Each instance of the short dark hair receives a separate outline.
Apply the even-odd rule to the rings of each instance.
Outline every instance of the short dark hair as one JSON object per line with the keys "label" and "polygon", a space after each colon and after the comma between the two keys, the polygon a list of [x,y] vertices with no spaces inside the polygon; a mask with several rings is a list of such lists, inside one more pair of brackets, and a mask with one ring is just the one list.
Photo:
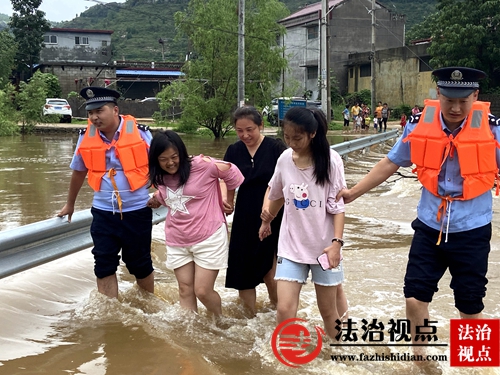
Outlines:
{"label": "short dark hair", "polygon": [[188,154],[185,144],[177,133],[171,130],[167,130],[163,131],[158,131],[152,139],[149,154],[149,176],[150,186],[153,185],[156,189],[160,185],[164,185],[164,177],[169,174],[161,168],[158,158],[164,151],[170,148],[174,148],[177,152],[179,157],[179,167],[177,172],[179,175],[179,183],[177,187],[179,187],[185,184],[189,178],[192,158]]}
{"label": "short dark hair", "polygon": [[233,114],[233,124],[237,124],[236,123],[237,120],[245,118],[250,120],[259,126],[263,125],[262,117],[260,113],[255,107],[249,106],[245,106],[237,109]]}

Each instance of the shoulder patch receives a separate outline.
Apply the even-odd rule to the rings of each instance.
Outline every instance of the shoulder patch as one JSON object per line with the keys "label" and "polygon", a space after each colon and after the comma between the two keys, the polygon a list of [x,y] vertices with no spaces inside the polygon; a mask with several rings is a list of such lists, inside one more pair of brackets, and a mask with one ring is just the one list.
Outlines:
{"label": "shoulder patch", "polygon": [[150,128],[149,126],[142,124],[137,124],[137,128],[140,130],[144,131],[148,131]]}
{"label": "shoulder patch", "polygon": [[500,118],[498,118],[492,114],[489,114],[489,124],[493,126],[500,126]]}
{"label": "shoulder patch", "polygon": [[421,116],[421,112],[414,115],[411,115],[409,121],[411,123],[418,123],[418,120],[419,122]]}
{"label": "shoulder patch", "polygon": [[80,135],[84,135],[87,129],[88,128],[81,128],[83,129],[78,129],[78,134]]}

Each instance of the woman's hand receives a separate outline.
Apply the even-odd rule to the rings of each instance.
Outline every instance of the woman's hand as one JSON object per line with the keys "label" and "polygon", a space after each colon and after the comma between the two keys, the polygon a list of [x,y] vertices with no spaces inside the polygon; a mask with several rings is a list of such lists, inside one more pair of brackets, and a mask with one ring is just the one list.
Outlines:
{"label": "woman's hand", "polygon": [[341,259],[342,261],[341,252],[341,245],[339,242],[335,241],[329,246],[327,247],[322,252],[327,253],[329,261],[331,268],[335,268],[339,266]]}
{"label": "woman's hand", "polygon": [[161,204],[157,199],[155,195],[154,195],[148,200],[147,205],[147,207],[154,208],[158,208],[162,205]]}
{"label": "woman's hand", "polygon": [[267,237],[272,234],[271,229],[270,222],[265,222],[263,221],[259,230],[259,238],[261,241]]}
{"label": "woman's hand", "polygon": [[234,211],[234,206],[225,200],[223,200],[223,204],[224,212],[226,215],[231,215]]}

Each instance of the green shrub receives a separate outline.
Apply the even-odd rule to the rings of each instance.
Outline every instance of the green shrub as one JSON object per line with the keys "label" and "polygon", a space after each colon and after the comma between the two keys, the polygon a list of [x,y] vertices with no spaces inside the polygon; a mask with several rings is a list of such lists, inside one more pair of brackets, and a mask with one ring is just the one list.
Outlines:
{"label": "green shrub", "polygon": [[51,115],[46,115],[41,117],[40,122],[43,123],[57,123],[61,122],[61,116],[56,114],[49,114]]}
{"label": "green shrub", "polygon": [[67,99],[76,98],[80,97],[79,96],[79,94],[77,92],[73,91],[69,92],[67,95]]}
{"label": "green shrub", "polygon": [[405,104],[403,104],[391,109],[391,118],[399,120],[401,117],[402,113],[405,113],[408,118],[409,116],[410,118],[412,106]]}
{"label": "green shrub", "polygon": [[0,116],[0,136],[8,136],[16,134],[19,132],[19,127],[16,123],[16,122],[9,120]]}
{"label": "green shrub", "polygon": [[179,123],[179,126],[175,129],[178,133],[179,132],[190,134],[194,134],[197,133],[199,126],[197,123],[193,123],[192,121],[187,121],[183,117]]}
{"label": "green shrub", "polygon": [[0,90],[0,136],[7,136],[17,134],[20,130],[17,124],[17,119],[18,115],[14,107],[13,100],[15,98],[15,94],[14,87],[10,84],[5,85],[5,90]]}
{"label": "green shrub", "polygon": [[206,137],[213,138],[214,136],[213,132],[210,129],[206,128],[201,128],[194,132],[198,135],[200,135]]}
{"label": "green shrub", "polygon": [[346,95],[345,99],[346,103],[344,103],[349,105],[349,108],[353,106],[356,102],[360,104],[364,103],[368,105],[369,107],[371,104],[371,91],[367,89],[352,93]]}

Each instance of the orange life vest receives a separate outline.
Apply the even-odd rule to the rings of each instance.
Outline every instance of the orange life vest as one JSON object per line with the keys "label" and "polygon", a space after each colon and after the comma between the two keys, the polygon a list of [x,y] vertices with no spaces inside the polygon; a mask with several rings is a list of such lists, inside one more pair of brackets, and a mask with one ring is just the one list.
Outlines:
{"label": "orange life vest", "polygon": [[[440,118],[440,106],[438,100],[426,100],[424,109],[416,127],[403,141],[411,141],[411,160],[416,166],[416,171],[418,179],[426,189],[436,196],[450,200],[470,200],[482,194],[491,189],[498,174],[498,167],[496,161],[496,148],[500,146],[494,137],[489,126],[488,118],[490,103],[478,101],[474,102],[470,113],[462,129],[456,136],[446,134],[442,129]],[[438,192],[438,178],[441,168],[447,157],[452,157],[455,149],[458,154],[461,174],[464,180],[462,196],[453,198],[440,196]]]}
{"label": "orange life vest", "polygon": [[123,123],[118,140],[114,140],[109,144],[105,143],[101,138],[95,126],[89,122],[83,139],[80,144],[78,151],[82,158],[88,170],[88,182],[94,191],[99,191],[103,176],[108,172],[106,169],[106,159],[105,154],[111,147],[115,147],[115,151],[123,169],[132,192],[144,186],[148,180],[148,144],[141,138],[134,116],[123,116]]}

